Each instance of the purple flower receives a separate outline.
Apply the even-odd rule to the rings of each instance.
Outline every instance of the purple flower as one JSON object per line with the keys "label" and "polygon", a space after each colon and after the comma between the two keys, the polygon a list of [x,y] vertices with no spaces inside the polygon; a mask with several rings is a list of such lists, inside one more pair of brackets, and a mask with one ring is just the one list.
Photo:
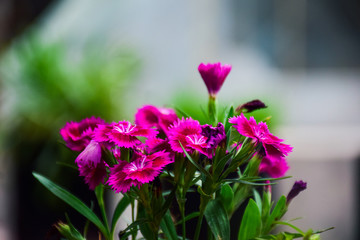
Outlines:
{"label": "purple flower", "polygon": [[234,128],[237,129],[240,134],[250,138],[254,139],[257,143],[262,145],[265,152],[265,159],[263,165],[263,171],[268,169],[270,175],[273,174],[278,177],[283,176],[288,168],[286,164],[285,158],[292,149],[291,145],[282,144],[283,140],[275,136],[269,132],[267,125],[263,122],[256,123],[255,119],[251,116],[249,120],[241,112],[241,115],[236,117],[230,118],[228,122],[232,123]]}
{"label": "purple flower", "polygon": [[221,143],[226,141],[226,136],[224,127],[222,123],[218,123],[217,127],[212,127],[212,126],[207,124],[202,126],[202,135],[206,137],[207,139],[206,144],[207,142],[207,148],[214,149]]}
{"label": "purple flower", "polygon": [[293,198],[294,198],[301,192],[307,188],[307,183],[301,180],[300,181],[296,181],[293,186],[291,190],[287,196],[287,206],[290,203]]}
{"label": "purple flower", "polygon": [[267,106],[261,101],[257,99],[256,99],[241,105],[236,108],[235,112],[237,113],[244,112],[249,113],[260,109],[267,108]]}
{"label": "purple flower", "polygon": [[231,70],[231,65],[226,64],[222,65],[219,61],[218,63],[211,64],[211,63],[206,64],[202,63],[199,65],[198,70],[207,88],[210,95],[211,96],[215,98],[215,97],[222,86],[225,80],[225,79]]}

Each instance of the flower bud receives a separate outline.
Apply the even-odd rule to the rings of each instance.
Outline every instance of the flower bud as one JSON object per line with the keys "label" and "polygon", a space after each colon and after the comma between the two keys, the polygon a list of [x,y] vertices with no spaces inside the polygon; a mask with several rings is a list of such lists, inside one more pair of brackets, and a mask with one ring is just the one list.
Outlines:
{"label": "flower bud", "polygon": [[210,63],[206,64],[202,63],[199,65],[198,70],[208,90],[210,96],[214,98],[215,98],[218,92],[222,86],[225,80],[225,79],[231,70],[231,65],[225,64],[223,65],[222,66],[220,62],[214,64]]}
{"label": "flower bud", "polygon": [[294,198],[301,192],[307,188],[307,183],[301,180],[300,181],[296,181],[293,186],[291,190],[287,196],[287,205],[289,205],[289,204],[293,198]]}
{"label": "flower bud", "polygon": [[260,109],[267,108],[267,106],[261,101],[257,99],[256,99],[241,105],[236,108],[235,112],[238,114],[240,114],[242,112],[249,113]]}

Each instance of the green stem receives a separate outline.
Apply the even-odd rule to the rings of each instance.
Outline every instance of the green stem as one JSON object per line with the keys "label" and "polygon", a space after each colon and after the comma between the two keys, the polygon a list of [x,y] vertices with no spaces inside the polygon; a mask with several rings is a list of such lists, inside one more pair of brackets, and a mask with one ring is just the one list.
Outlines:
{"label": "green stem", "polygon": [[104,193],[104,189],[102,184],[100,184],[95,190],[95,192],[99,206],[100,210],[104,223],[106,230],[106,236],[104,236],[106,240],[107,239],[110,240],[111,238],[109,228],[109,226],[106,213],[104,201],[103,197]]}
{"label": "green stem", "polygon": [[204,214],[204,212],[208,203],[210,199],[210,198],[205,196],[201,196],[200,211],[196,228],[194,238],[194,240],[198,240],[199,238],[202,222]]}
{"label": "green stem", "polygon": [[197,224],[195,233],[194,238],[194,240],[198,240],[199,238],[201,228],[203,216],[204,216],[204,211],[201,211],[199,215]]}
{"label": "green stem", "polygon": [[[131,200],[131,210],[132,222],[136,221],[135,220],[135,212],[134,207],[135,209],[135,203],[133,197]],[[136,238],[136,233],[134,230],[132,234],[132,239],[135,240]]]}
{"label": "green stem", "polygon": [[209,95],[208,110],[209,118],[212,125],[215,125],[217,122],[217,118],[216,97],[211,95]]}

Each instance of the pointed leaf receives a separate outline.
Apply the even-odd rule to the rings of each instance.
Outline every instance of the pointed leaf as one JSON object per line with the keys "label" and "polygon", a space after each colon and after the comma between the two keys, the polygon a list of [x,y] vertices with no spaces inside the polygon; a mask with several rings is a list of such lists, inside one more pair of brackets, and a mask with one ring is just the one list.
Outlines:
{"label": "pointed leaf", "polygon": [[258,207],[253,199],[250,199],[248,204],[245,210],[241,223],[240,230],[238,235],[238,239],[241,240],[246,240],[254,238],[259,236],[261,232],[261,217],[260,212]]}
{"label": "pointed leaf", "polygon": [[211,179],[212,179],[212,178],[209,172],[193,160],[189,154],[187,152],[182,145],[180,141],[179,142],[179,143],[184,152],[188,159],[200,172],[204,174]]}
{"label": "pointed leaf", "polygon": [[176,231],[176,230],[175,226],[173,222],[169,211],[167,211],[160,223],[160,226],[164,233],[167,239],[173,240],[177,240],[178,238]]}
{"label": "pointed leaf", "polygon": [[230,240],[230,226],[228,216],[224,207],[220,201],[218,200],[211,200],[208,204],[205,210],[204,214],[207,222],[216,240]]}
{"label": "pointed leaf", "polygon": [[57,185],[45,177],[41,175],[34,172],[33,171],[33,176],[50,191],[55,195],[61,199],[72,207],[89,220],[106,236],[110,235],[109,234],[100,219],[94,214],[90,208],[79,199],[77,197],[70,193],[68,191]]}
{"label": "pointed leaf", "polygon": [[270,216],[265,224],[263,233],[264,232],[266,234],[270,232],[274,226],[275,223],[273,222],[280,220],[287,210],[286,202],[286,198],[283,194],[283,196],[281,196],[274,208],[270,215]]}

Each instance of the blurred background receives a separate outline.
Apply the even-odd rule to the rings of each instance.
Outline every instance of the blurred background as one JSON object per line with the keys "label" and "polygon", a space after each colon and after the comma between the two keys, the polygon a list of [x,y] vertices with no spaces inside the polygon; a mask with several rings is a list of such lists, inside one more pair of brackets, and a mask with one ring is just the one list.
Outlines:
{"label": "blurred background", "polygon": [[272,115],[271,130],[294,147],[294,152],[288,157],[292,179],[285,180],[274,188],[275,195],[286,194],[295,180],[303,179],[308,182],[308,189],[293,201],[285,219],[304,217],[295,223],[305,230],[309,228],[322,229],[335,226],[334,230],[323,234],[323,239],[357,239],[359,224],[360,120],[360,2],[351,0],[286,1],[282,0],[231,0],[167,1],[163,0],[143,1],[109,0],[105,1],[85,0],[72,1],[68,0],[2,0],[0,4],[0,239],[43,239],[52,235],[51,226],[60,219],[65,221],[64,211],[75,221],[84,221],[64,203],[54,197],[31,176],[32,170],[41,173],[80,196],[88,205],[94,198],[76,171],[59,164],[72,162],[77,156],[62,145],[59,130],[68,121],[77,121],[90,116],[99,116],[108,121],[133,120],[133,113],[144,104],[173,107],[178,106],[200,117],[199,108],[207,103],[207,91],[197,71],[199,62],[220,62],[232,64],[233,68],[218,96],[221,103],[237,105],[258,98],[270,106],[259,114]]}

